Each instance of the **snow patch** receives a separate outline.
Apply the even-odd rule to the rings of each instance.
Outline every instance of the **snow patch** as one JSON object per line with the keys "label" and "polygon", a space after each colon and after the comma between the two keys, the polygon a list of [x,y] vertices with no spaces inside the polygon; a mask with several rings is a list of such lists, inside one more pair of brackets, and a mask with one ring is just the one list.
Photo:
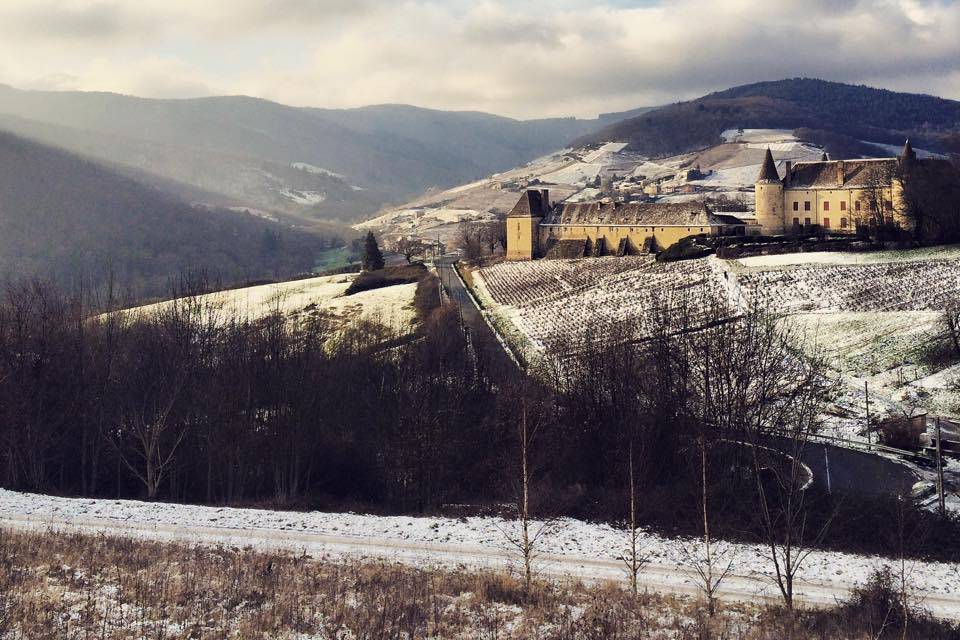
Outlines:
{"label": "snow patch", "polygon": [[310,191],[304,190],[304,191],[288,188],[279,190],[280,195],[298,204],[307,205],[314,205],[319,204],[325,201],[328,195],[324,192]]}
{"label": "snow patch", "polygon": [[324,168],[307,163],[301,162],[296,162],[291,164],[292,168],[308,173],[316,175],[323,175],[334,178],[343,180],[346,177],[341,174],[337,173]]}

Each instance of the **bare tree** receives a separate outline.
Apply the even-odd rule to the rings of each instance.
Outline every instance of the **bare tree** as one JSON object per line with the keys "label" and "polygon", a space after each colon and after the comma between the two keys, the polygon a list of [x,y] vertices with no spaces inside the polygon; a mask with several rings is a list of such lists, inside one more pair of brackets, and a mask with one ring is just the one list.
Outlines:
{"label": "bare tree", "polygon": [[636,596],[638,592],[638,574],[648,562],[648,557],[642,551],[639,544],[640,532],[637,510],[637,486],[634,456],[634,443],[632,439],[628,446],[628,475],[629,497],[628,544],[627,552],[622,558],[626,568],[628,575],[631,592]]}
{"label": "bare tree", "polygon": [[396,241],[394,246],[395,250],[403,255],[408,263],[412,263],[414,257],[423,257],[427,250],[427,245],[421,239],[415,238],[401,238]]}
{"label": "bare tree", "polygon": [[484,252],[484,235],[482,226],[472,222],[461,222],[458,227],[455,243],[462,250],[465,260],[471,263],[477,263],[483,258]]}
{"label": "bare tree", "polygon": [[518,430],[520,461],[518,478],[519,484],[516,502],[517,518],[520,532],[511,531],[507,526],[501,529],[509,544],[515,548],[520,557],[523,567],[525,593],[529,596],[533,575],[533,563],[536,557],[538,544],[549,531],[553,523],[548,519],[544,519],[536,526],[531,520],[531,458],[534,440],[542,424],[542,416],[538,416],[531,422],[527,402],[523,400]]}
{"label": "bare tree", "polygon": [[960,355],[960,299],[953,297],[946,303],[943,314],[944,329],[953,347],[956,354]]}
{"label": "bare tree", "polygon": [[[170,414],[176,401],[179,389],[172,389],[164,400],[156,399],[148,400],[139,408],[134,408],[125,413],[113,442],[120,458],[125,465],[144,485],[149,499],[156,499],[161,484],[167,475],[176,453],[187,433],[186,429],[178,428]],[[119,444],[120,437],[132,440],[132,450],[136,457],[127,452],[127,448]]]}

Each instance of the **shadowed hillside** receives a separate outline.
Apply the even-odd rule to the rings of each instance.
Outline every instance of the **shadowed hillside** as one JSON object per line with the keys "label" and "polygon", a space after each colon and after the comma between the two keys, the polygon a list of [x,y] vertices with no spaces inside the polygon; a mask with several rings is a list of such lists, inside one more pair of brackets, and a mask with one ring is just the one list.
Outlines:
{"label": "shadowed hillside", "polygon": [[310,270],[321,243],[321,237],[244,214],[221,210],[195,208],[91,161],[0,132],[0,273],[5,278],[34,275],[69,283],[82,274],[91,280],[102,282],[112,270],[120,284],[131,287],[137,295],[155,295],[165,291],[169,280],[185,269],[203,269],[227,283],[256,278],[283,276]]}
{"label": "shadowed hillside", "polygon": [[0,85],[0,129],[111,162],[135,168],[204,190],[216,204],[243,205],[323,219],[353,220],[371,216],[384,203],[409,198],[432,186],[449,187],[516,166],[563,145],[565,141],[602,126],[599,120],[556,119],[521,121],[476,112],[445,112],[400,105],[388,105],[336,110],[291,107],[264,100],[238,96],[182,100],[152,100],[107,93],[22,91]]}

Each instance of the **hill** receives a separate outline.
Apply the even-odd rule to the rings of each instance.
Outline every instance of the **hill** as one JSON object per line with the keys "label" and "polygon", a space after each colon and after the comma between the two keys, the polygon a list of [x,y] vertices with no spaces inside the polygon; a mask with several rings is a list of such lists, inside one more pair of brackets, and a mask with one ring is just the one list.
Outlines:
{"label": "hill", "polygon": [[67,283],[81,274],[100,282],[111,272],[138,297],[164,293],[170,279],[186,269],[202,269],[226,282],[285,276],[309,270],[323,242],[320,236],[243,213],[207,208],[196,208],[97,163],[5,133],[0,133],[0,273],[5,278],[40,276]]}
{"label": "hill", "polygon": [[223,205],[252,207],[322,219],[353,220],[371,216],[383,203],[407,199],[433,186],[452,186],[521,164],[560,146],[563,142],[602,126],[600,120],[556,119],[521,121],[476,112],[445,112],[400,105],[384,105],[353,109],[296,108],[264,100],[238,96],[182,100],[155,100],[105,93],[24,91],[0,85],[0,129],[102,160],[154,174],[206,193],[205,201]]}
{"label": "hill", "polygon": [[813,79],[799,78],[746,85],[711,94],[691,101],[668,105],[616,123],[578,139],[574,146],[596,144],[612,140],[629,142],[631,150],[647,156],[664,156],[720,144],[722,131],[741,128],[803,130],[805,140],[824,145],[830,153],[839,157],[877,154],[877,150],[860,142],[865,141],[901,145],[906,137],[932,151],[960,153],[960,102],[925,95],[904,93]]}

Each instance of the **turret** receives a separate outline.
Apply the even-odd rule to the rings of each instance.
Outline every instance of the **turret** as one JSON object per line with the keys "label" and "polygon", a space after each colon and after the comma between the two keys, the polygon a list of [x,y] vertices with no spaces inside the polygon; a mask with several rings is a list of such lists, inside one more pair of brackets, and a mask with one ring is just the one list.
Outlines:
{"label": "turret", "polygon": [[780,235],[784,233],[784,185],[779,175],[771,152],[768,147],[755,187],[755,209],[758,223],[764,235]]}
{"label": "turret", "polygon": [[506,222],[507,230],[507,252],[506,259],[511,260],[530,260],[537,256],[539,245],[539,225],[544,216],[548,214],[550,209],[549,194],[548,190],[528,190],[522,194],[520,199],[508,215]]}
{"label": "turret", "polygon": [[916,153],[913,149],[909,139],[907,139],[899,159],[902,167],[906,168],[918,159]]}

